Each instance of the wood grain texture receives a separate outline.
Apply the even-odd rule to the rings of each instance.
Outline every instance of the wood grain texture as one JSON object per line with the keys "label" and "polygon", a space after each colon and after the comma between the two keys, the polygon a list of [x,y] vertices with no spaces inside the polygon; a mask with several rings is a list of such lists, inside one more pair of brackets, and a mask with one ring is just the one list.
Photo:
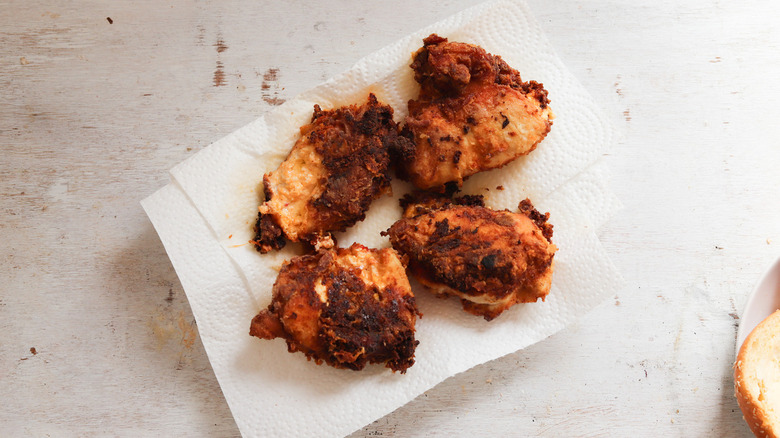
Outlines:
{"label": "wood grain texture", "polygon": [[[120,435],[234,436],[239,434],[205,355],[184,294],[162,246],[138,202],[167,182],[167,169],[279,103],[344,70],[360,58],[406,34],[476,3],[472,1],[392,2],[197,2],[193,0],[122,3],[81,0],[62,4],[19,0],[0,2],[0,256],[0,400],[0,422],[11,436]],[[574,325],[541,343],[452,378],[352,436],[750,436],[733,397],[731,374],[736,329],[747,295],[763,269],[780,253],[780,125],[774,122],[780,113],[778,6],[763,2],[724,3],[715,1],[547,2],[533,0],[530,5],[562,59],[611,116],[624,137],[606,157],[613,171],[613,186],[626,207],[599,234],[627,281],[625,289]]]}

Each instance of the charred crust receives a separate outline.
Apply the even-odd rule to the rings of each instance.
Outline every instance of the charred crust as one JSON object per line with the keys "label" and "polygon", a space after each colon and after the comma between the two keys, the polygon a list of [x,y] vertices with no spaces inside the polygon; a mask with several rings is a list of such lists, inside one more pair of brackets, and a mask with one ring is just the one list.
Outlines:
{"label": "charred crust", "polygon": [[439,193],[427,191],[416,190],[403,196],[399,201],[399,205],[404,211],[404,217],[413,217],[428,213],[435,210],[444,209],[454,205],[469,206],[484,206],[484,197],[481,195],[466,195],[458,197],[452,197],[453,192]]}
{"label": "charred crust", "polygon": [[273,250],[278,250],[282,248],[286,245],[286,240],[281,228],[274,220],[272,216],[259,213],[257,221],[254,230],[256,234],[254,238],[251,242],[260,253],[266,253]]}
{"label": "charred crust", "polygon": [[542,109],[546,108],[550,102],[548,95],[548,91],[544,88],[543,84],[535,81],[530,81],[523,84],[517,88],[521,89],[525,94],[533,98],[539,102]]}
{"label": "charred crust", "polygon": [[504,210],[497,211],[481,206],[446,205],[429,202],[422,207],[418,205],[407,205],[407,214],[387,231],[392,246],[398,253],[409,257],[409,271],[424,284],[440,285],[458,292],[463,299],[467,296],[489,298],[500,304],[488,304],[464,301],[464,310],[490,320],[514,303],[535,301],[538,297],[543,297],[550,291],[537,288],[534,281],[550,272],[555,251],[548,251],[546,245],[550,243],[552,226],[545,222],[550,215],[542,215],[531,206],[528,200],[521,203],[521,213],[538,226],[544,236],[532,237],[535,233],[526,233],[525,228],[518,229],[518,220],[527,221],[518,214]]}
{"label": "charred crust", "polygon": [[339,271],[330,275],[326,280],[328,287],[328,305],[323,308],[320,318],[322,328],[319,334],[322,344],[328,346],[324,359],[328,364],[355,370],[361,370],[369,363],[386,363],[390,369],[403,372],[414,363],[413,356],[417,342],[414,338],[414,330],[402,316],[401,308],[417,309],[413,297],[398,298],[391,290],[386,294],[393,297],[374,298],[381,292],[375,287],[369,287],[359,278],[347,271]]}
{"label": "charred crust", "polygon": [[480,263],[486,270],[490,270],[494,268],[495,268],[497,254],[490,254],[486,256],[485,256],[481,259]]}
{"label": "charred crust", "polygon": [[552,242],[553,230],[553,225],[548,223],[550,215],[549,212],[542,214],[532,205],[531,200],[527,198],[519,203],[518,208],[519,212],[525,215],[534,222],[541,231],[543,235],[548,242]]}
{"label": "charred crust", "polygon": [[[414,320],[419,314],[412,292],[396,284],[390,284],[382,290],[374,284],[366,284],[353,269],[340,267],[334,260],[352,249],[322,250],[315,254],[296,257],[284,264],[274,285],[272,303],[253,319],[249,334],[263,339],[284,338],[290,352],[300,351],[318,364],[324,362],[336,368],[360,370],[370,363],[383,363],[390,369],[403,373],[414,364],[414,351],[419,342],[415,340]],[[295,313],[302,308],[316,328],[308,345],[294,337],[291,330],[285,325],[283,314],[294,324],[306,323]],[[319,281],[327,292],[327,304],[322,303],[314,287]]]}
{"label": "charred crust", "polygon": [[[311,227],[305,232],[298,233],[299,239],[315,247],[333,231],[343,231],[363,219],[372,201],[390,190],[390,161],[391,149],[403,156],[414,155],[414,149],[407,137],[401,136],[397,125],[393,120],[393,110],[390,106],[380,103],[374,94],[369,94],[366,104],[346,106],[330,110],[325,110],[315,104],[311,124],[305,128],[307,139],[313,146],[324,168],[325,177],[321,179],[322,190],[319,195],[306,201],[311,209],[317,213]],[[282,228],[271,219],[261,218],[257,222],[255,243],[261,253],[283,247]],[[267,174],[264,178],[266,190],[265,197],[267,202],[273,198]]]}
{"label": "charred crust", "polygon": [[408,166],[415,160],[416,154],[416,145],[414,139],[414,135],[407,125],[397,133],[398,134],[388,145],[392,165],[398,178],[407,181],[410,179],[407,171]]}

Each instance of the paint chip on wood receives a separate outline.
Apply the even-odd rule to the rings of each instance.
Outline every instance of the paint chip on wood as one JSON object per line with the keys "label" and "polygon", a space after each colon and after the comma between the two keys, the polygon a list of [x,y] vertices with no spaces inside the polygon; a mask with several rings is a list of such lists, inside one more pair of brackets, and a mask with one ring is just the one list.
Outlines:
{"label": "paint chip on wood", "polygon": [[221,38],[218,38],[214,46],[215,47],[217,52],[221,53],[225,51],[229,48]]}
{"label": "paint chip on wood", "polygon": [[263,75],[263,80],[261,84],[261,97],[263,101],[270,105],[275,106],[282,105],[285,101],[285,99],[279,97],[279,87],[277,82],[279,75],[279,68],[269,68]]}
{"label": "paint chip on wood", "polygon": [[213,75],[213,85],[216,87],[220,86],[224,86],[226,83],[223,63],[220,61],[216,61],[216,68]]}

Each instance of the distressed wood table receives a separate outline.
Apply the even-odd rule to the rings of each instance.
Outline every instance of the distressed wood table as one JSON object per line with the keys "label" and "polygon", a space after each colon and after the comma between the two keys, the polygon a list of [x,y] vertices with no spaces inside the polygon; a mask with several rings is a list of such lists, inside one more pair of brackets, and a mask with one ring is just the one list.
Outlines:
{"label": "distressed wood table", "polygon": [[[282,102],[349,67],[353,62],[402,36],[476,3],[468,0],[369,2],[142,1],[129,3],[82,0],[67,2],[0,0],[0,346],[0,434],[14,436],[234,436],[239,434],[205,355],[187,300],[164,250],[138,202],[167,182],[167,169]],[[780,8],[769,2],[575,1],[529,3],[564,62],[599,102],[623,135],[606,159],[611,167],[613,186],[625,207],[599,234],[626,280],[626,287],[576,323],[541,343],[451,378],[389,415],[357,432],[353,436],[749,436],[734,398],[731,372],[736,332],[747,296],[760,274],[780,252],[780,27],[775,25]]]}

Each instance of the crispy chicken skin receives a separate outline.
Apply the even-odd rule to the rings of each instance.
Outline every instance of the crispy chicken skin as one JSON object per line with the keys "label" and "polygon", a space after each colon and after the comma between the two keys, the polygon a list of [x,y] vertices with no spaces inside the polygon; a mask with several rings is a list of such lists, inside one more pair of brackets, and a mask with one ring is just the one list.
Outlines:
{"label": "crispy chicken skin", "polygon": [[540,298],[544,300],[550,289],[553,267],[553,258],[557,248],[552,242],[552,225],[546,223],[550,213],[540,214],[527,199],[521,202],[518,214],[507,210],[497,211],[484,207],[480,196],[468,196],[452,199],[437,197],[429,193],[419,193],[403,199],[404,217],[383,234],[388,235],[394,249],[409,259],[409,272],[422,284],[440,296],[454,295],[460,298],[464,308],[468,312],[491,320],[516,303],[536,302]]}
{"label": "crispy chicken skin", "polygon": [[404,134],[414,139],[414,144],[402,143],[392,151],[399,175],[422,189],[441,189],[445,183],[454,182],[460,187],[464,179],[478,172],[500,167],[534,150],[550,131],[553,115],[548,105],[547,91],[536,81],[523,82],[518,72],[510,67],[498,56],[491,55],[479,46],[456,42],[432,34],[423,40],[425,45],[414,54],[411,66],[421,87],[419,98],[408,102],[409,114],[405,121]]}
{"label": "crispy chicken skin", "polygon": [[390,369],[404,373],[414,362],[414,352],[418,341],[414,340],[415,319],[419,314],[403,264],[394,249],[369,249],[357,243],[348,248],[321,250],[314,254],[296,257],[284,264],[274,285],[272,303],[251,321],[250,335],[263,339],[285,338],[290,352],[301,351],[319,364],[323,362],[337,368],[360,370],[368,363],[383,363]]}
{"label": "crispy chicken skin", "polygon": [[311,122],[301,128],[301,136],[279,168],[263,176],[265,201],[259,208],[259,214],[255,229],[256,235],[252,242],[263,253],[284,247],[286,240],[306,242],[318,248],[328,248],[334,246],[330,232],[342,231],[363,219],[371,202],[390,190],[389,163],[389,146],[410,141],[398,135],[398,127],[393,120],[393,109],[379,102],[371,93],[366,104],[352,105],[332,110],[323,110],[316,104]]}

